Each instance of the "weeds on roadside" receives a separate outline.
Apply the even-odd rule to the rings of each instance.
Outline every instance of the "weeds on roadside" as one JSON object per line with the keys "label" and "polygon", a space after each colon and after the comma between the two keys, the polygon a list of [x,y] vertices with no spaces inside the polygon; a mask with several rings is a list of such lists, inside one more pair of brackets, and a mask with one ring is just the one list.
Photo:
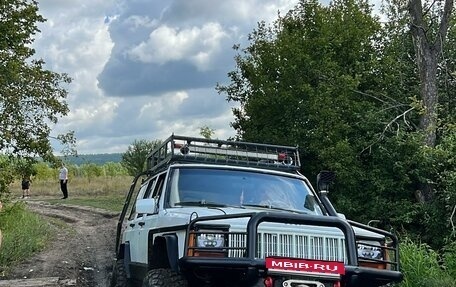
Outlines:
{"label": "weeds on roadside", "polygon": [[27,211],[24,204],[20,202],[5,206],[0,214],[0,224],[3,235],[3,240],[0,252],[0,275],[4,274],[7,267],[12,265],[12,263],[17,262],[27,257],[31,254],[44,248],[53,235],[52,228],[48,221],[44,220],[38,215]]}
{"label": "weeds on roadside", "polygon": [[444,267],[445,269],[454,280],[455,283],[456,281],[456,241],[453,241],[453,242],[447,245],[444,250]]}
{"label": "weeds on roadside", "polygon": [[407,239],[400,245],[400,254],[401,270],[404,275],[404,280],[396,286],[400,287],[456,287],[456,277],[454,277],[456,272],[452,269],[456,267],[456,245],[450,250],[440,255],[426,244],[422,243],[415,243],[408,239]]}
{"label": "weeds on roadside", "polygon": [[[10,186],[11,194],[13,200],[8,200],[0,214],[0,228],[2,229],[3,239],[2,245],[0,251],[0,278],[6,275],[8,268],[16,263],[45,248],[52,238],[58,228],[66,228],[66,225],[55,219],[48,218],[44,219],[40,216],[27,210],[25,202],[19,201],[15,202],[14,198],[18,198],[22,194],[20,182],[15,182]],[[82,177],[77,177],[70,179],[69,186],[69,198],[63,201],[60,199],[61,195],[59,184],[57,180],[33,180],[31,187],[31,196],[30,200],[37,198],[53,203],[61,203],[96,207],[119,212],[122,208],[126,194],[129,190],[132,178],[128,176],[106,177],[102,176],[90,179]]]}

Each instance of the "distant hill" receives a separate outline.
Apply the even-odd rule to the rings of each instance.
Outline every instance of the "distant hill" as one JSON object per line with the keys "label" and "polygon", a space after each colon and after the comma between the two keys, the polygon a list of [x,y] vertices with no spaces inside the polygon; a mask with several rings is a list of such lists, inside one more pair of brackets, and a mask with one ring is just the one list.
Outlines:
{"label": "distant hill", "polygon": [[122,158],[122,153],[112,153],[110,154],[83,154],[76,156],[68,156],[64,158],[64,162],[71,164],[79,165],[92,163],[98,165],[103,165],[108,162],[121,162]]}

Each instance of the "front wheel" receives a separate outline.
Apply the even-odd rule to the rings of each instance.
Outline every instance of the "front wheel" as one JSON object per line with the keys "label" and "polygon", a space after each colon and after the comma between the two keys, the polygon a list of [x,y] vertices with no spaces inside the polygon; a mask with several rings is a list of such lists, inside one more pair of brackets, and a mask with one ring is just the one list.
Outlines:
{"label": "front wheel", "polygon": [[125,268],[124,261],[123,259],[117,259],[115,263],[112,274],[111,281],[111,287],[129,287],[130,285],[128,281]]}
{"label": "front wheel", "polygon": [[165,269],[153,269],[149,271],[143,281],[142,287],[165,287],[163,286],[172,287],[188,287],[188,283],[186,279],[176,272],[170,269]]}

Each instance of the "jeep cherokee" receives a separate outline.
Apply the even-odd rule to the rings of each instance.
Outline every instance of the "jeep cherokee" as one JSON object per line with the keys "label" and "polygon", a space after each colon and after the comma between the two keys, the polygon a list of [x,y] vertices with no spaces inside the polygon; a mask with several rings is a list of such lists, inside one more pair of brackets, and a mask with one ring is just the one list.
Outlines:
{"label": "jeep cherokee", "polygon": [[397,238],[389,232],[348,220],[335,211],[327,196],[329,183],[333,180],[333,173],[322,172],[318,175],[317,190],[313,188],[308,179],[300,173],[300,159],[297,147],[186,137],[173,135],[150,153],[147,159],[147,170],[134,178],[117,225],[116,256],[111,282],[113,287],[134,286],[152,287],[161,286],[211,286],[300,287],[366,287],[379,286],[401,280]]}

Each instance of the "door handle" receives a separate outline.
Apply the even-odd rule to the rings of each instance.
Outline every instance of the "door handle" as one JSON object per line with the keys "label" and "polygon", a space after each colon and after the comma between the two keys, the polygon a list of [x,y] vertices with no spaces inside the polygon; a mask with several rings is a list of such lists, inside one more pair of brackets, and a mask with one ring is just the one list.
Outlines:
{"label": "door handle", "polygon": [[139,222],[138,225],[142,227],[145,225],[145,222]]}
{"label": "door handle", "polygon": [[131,223],[129,226],[133,228],[135,225],[134,223]]}

